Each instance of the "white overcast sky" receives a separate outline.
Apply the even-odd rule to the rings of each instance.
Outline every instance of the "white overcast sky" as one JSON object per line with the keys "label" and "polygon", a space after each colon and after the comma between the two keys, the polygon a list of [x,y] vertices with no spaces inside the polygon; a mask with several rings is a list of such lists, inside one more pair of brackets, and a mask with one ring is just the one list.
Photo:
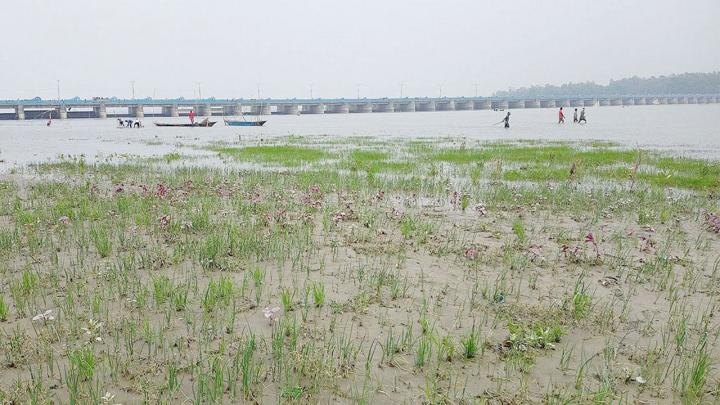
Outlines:
{"label": "white overcast sky", "polygon": [[40,97],[55,98],[59,79],[63,97],[131,96],[131,81],[135,81],[136,97],[194,97],[200,82],[203,96],[254,98],[259,83],[263,97],[309,97],[312,83],[314,97],[355,97],[359,84],[361,97],[398,96],[402,82],[406,96],[442,95],[474,95],[476,83],[481,96],[497,90],[539,84],[591,80],[601,82],[634,75],[645,76],[674,73],[720,70],[720,0],[503,0],[336,0],[270,1],[210,0],[4,0],[0,6],[0,99]]}

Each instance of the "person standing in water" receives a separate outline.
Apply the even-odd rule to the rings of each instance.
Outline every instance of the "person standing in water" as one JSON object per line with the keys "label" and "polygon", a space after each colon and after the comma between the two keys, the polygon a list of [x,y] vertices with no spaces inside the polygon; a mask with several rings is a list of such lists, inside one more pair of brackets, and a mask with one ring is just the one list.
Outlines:
{"label": "person standing in water", "polygon": [[563,107],[560,107],[558,117],[559,118],[558,123],[560,124],[564,123],[564,119]]}
{"label": "person standing in water", "polygon": [[573,118],[573,122],[575,123],[578,123],[578,112],[576,107],[574,110]]}
{"label": "person standing in water", "polygon": [[511,113],[509,111],[505,117],[502,122],[504,122],[504,126],[505,128],[509,128],[510,126],[509,122]]}
{"label": "person standing in water", "polygon": [[190,123],[193,124],[194,124],[195,113],[194,110],[191,110],[188,115],[190,120]]}
{"label": "person standing in water", "polygon": [[580,113],[580,119],[579,117],[578,123],[587,123],[587,121],[585,115],[585,108],[583,107]]}

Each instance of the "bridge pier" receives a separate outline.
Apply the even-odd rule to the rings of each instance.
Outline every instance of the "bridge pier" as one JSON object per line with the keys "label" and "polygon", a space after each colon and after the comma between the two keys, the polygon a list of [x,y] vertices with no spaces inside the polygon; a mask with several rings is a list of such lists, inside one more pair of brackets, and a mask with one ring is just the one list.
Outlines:
{"label": "bridge pier", "polygon": [[144,118],[144,112],[142,104],[137,106],[132,106],[128,107],[128,116],[138,118]]}
{"label": "bridge pier", "polygon": [[455,103],[452,99],[448,101],[440,101],[436,102],[436,110],[439,111],[454,111],[455,109]]}
{"label": "bridge pier", "polygon": [[163,106],[162,109],[162,115],[165,117],[177,117],[179,116],[178,111],[178,106],[176,105],[172,105],[168,106]]}
{"label": "bridge pier", "polygon": [[416,107],[414,102],[411,101],[403,103],[397,104],[396,111],[403,112],[414,112],[416,111]]}
{"label": "bridge pier", "polygon": [[524,103],[524,108],[540,108],[541,104],[540,100],[535,99],[533,100],[525,100]]}
{"label": "bridge pier", "polygon": [[253,105],[251,109],[251,113],[255,115],[271,115],[272,111],[271,106],[268,104],[264,104],[262,105]]}
{"label": "bridge pier", "polygon": [[455,110],[462,111],[473,110],[474,108],[474,101],[470,100],[463,100],[461,101],[456,101],[455,104]]}
{"label": "bridge pier", "polygon": [[551,100],[547,99],[549,100],[541,100],[539,101],[540,105],[540,108],[555,108],[556,106],[556,102],[555,100]]}
{"label": "bridge pier", "polygon": [[597,100],[595,99],[584,99],[583,102],[583,107],[593,107],[597,104]]}
{"label": "bridge pier", "polygon": [[417,112],[418,111],[427,112],[432,111],[436,111],[436,106],[435,101],[431,100],[427,100],[425,101],[417,101],[415,107]]}
{"label": "bridge pier", "polygon": [[295,104],[286,104],[284,105],[278,105],[277,108],[279,114],[286,115],[297,115],[300,111],[299,106]]}
{"label": "bridge pier", "polygon": [[621,106],[623,105],[623,101],[622,98],[612,98],[610,99],[609,100],[610,106]]}
{"label": "bridge pier", "polygon": [[105,104],[101,104],[101,105],[94,107],[93,108],[94,117],[103,119],[107,118],[107,112]]}
{"label": "bridge pier", "polygon": [[508,102],[508,108],[511,109],[518,109],[525,108],[525,104],[524,100],[512,100]]}
{"label": "bridge pier", "polygon": [[627,106],[631,106],[635,104],[635,99],[631,97],[627,97],[622,99],[622,105]]}
{"label": "bridge pier", "polygon": [[223,106],[223,115],[228,116],[238,116],[242,115],[242,107],[240,103],[234,103],[236,104],[224,105]]}
{"label": "bridge pier", "polygon": [[570,102],[570,107],[584,107],[584,100],[582,99],[571,99]]}
{"label": "bridge pier", "polygon": [[491,106],[493,110],[502,110],[507,109],[509,108],[509,104],[507,100],[494,100],[492,101],[491,102]]}
{"label": "bridge pier", "polygon": [[394,106],[392,102],[389,102],[385,103],[380,103],[374,104],[372,108],[372,112],[381,113],[390,112],[394,112]]}
{"label": "bridge pier", "polygon": [[634,105],[646,105],[646,101],[645,97],[635,97],[634,100]]}
{"label": "bridge pier", "polygon": [[492,108],[492,105],[491,100],[485,99],[483,100],[477,100],[474,102],[473,109],[476,110],[488,110]]}
{"label": "bridge pier", "polygon": [[604,98],[598,100],[599,106],[610,106],[610,99]]}
{"label": "bridge pier", "polygon": [[325,106],[326,105],[318,103],[320,104],[302,104],[301,114],[323,114],[325,110]]}
{"label": "bridge pier", "polygon": [[210,104],[201,104],[195,106],[195,111],[197,116],[200,117],[208,117],[212,115],[212,112]]}
{"label": "bridge pier", "polygon": [[52,113],[51,113],[55,119],[68,119],[67,110],[65,106],[61,106],[59,107],[54,109]]}
{"label": "bridge pier", "polygon": [[354,103],[356,104],[351,104],[350,108],[350,112],[353,113],[371,113],[372,111],[372,104],[370,103]]}
{"label": "bridge pier", "polygon": [[344,103],[341,103],[337,104],[330,104],[326,105],[325,113],[338,114],[346,114],[350,112],[350,108],[349,104]]}
{"label": "bridge pier", "polygon": [[25,120],[25,115],[24,106],[22,105],[19,105],[15,106],[15,116],[17,120]]}

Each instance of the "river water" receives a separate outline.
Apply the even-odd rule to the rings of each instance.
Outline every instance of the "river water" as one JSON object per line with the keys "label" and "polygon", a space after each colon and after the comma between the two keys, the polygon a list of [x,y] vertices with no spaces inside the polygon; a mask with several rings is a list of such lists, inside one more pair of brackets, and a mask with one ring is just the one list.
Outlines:
{"label": "river water", "polygon": [[557,109],[523,109],[511,110],[511,128],[506,129],[499,125],[492,125],[504,118],[505,112],[495,111],[465,111],[398,113],[338,114],[288,116],[274,115],[266,118],[269,122],[262,128],[225,127],[221,117],[213,117],[218,123],[213,128],[157,128],[151,122],[187,122],[187,118],[146,118],[142,129],[118,129],[114,118],[54,120],[49,128],[44,120],[0,121],[0,173],[31,163],[55,159],[60,155],[84,155],[90,160],[116,153],[146,156],[158,156],[173,150],[186,154],[198,154],[196,146],[218,141],[234,142],[241,138],[268,138],[291,135],[369,136],[390,137],[462,137],[485,140],[539,139],[544,140],[605,140],[617,142],[627,146],[663,150],[673,154],[720,160],[720,104],[701,105],[675,105],[586,108],[588,122],[585,126],[572,124],[572,108],[565,108],[566,121],[564,125],[557,125]]}

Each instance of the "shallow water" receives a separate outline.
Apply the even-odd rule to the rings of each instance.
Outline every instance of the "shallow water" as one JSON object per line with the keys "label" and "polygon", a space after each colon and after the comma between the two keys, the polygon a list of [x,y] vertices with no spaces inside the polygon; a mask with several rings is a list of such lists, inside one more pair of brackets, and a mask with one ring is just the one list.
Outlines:
{"label": "shallow water", "polygon": [[[115,118],[55,120],[51,127],[46,127],[44,120],[0,121],[0,172],[29,163],[54,159],[61,154],[70,155],[84,154],[90,160],[115,153],[145,156],[154,156],[177,150],[189,156],[200,153],[194,146],[220,141],[234,142],[241,138],[266,138],[291,135],[371,136],[388,137],[430,137],[459,136],[483,140],[531,139],[550,140],[609,140],[629,146],[665,150],[682,155],[716,159],[720,157],[720,127],[716,120],[720,115],[720,104],[702,105],[677,105],[587,108],[588,125],[556,124],[557,109],[525,109],[511,110],[511,129],[506,129],[492,123],[500,121],[506,112],[486,111],[470,111],[281,116],[266,117],[268,123],[263,128],[243,128],[222,126],[222,117],[213,117],[220,122],[211,128],[159,128],[152,126],[152,122],[184,121],[188,118],[148,118],[144,120],[146,127],[141,129],[117,129]],[[572,120],[572,108],[568,108],[565,115]]]}

